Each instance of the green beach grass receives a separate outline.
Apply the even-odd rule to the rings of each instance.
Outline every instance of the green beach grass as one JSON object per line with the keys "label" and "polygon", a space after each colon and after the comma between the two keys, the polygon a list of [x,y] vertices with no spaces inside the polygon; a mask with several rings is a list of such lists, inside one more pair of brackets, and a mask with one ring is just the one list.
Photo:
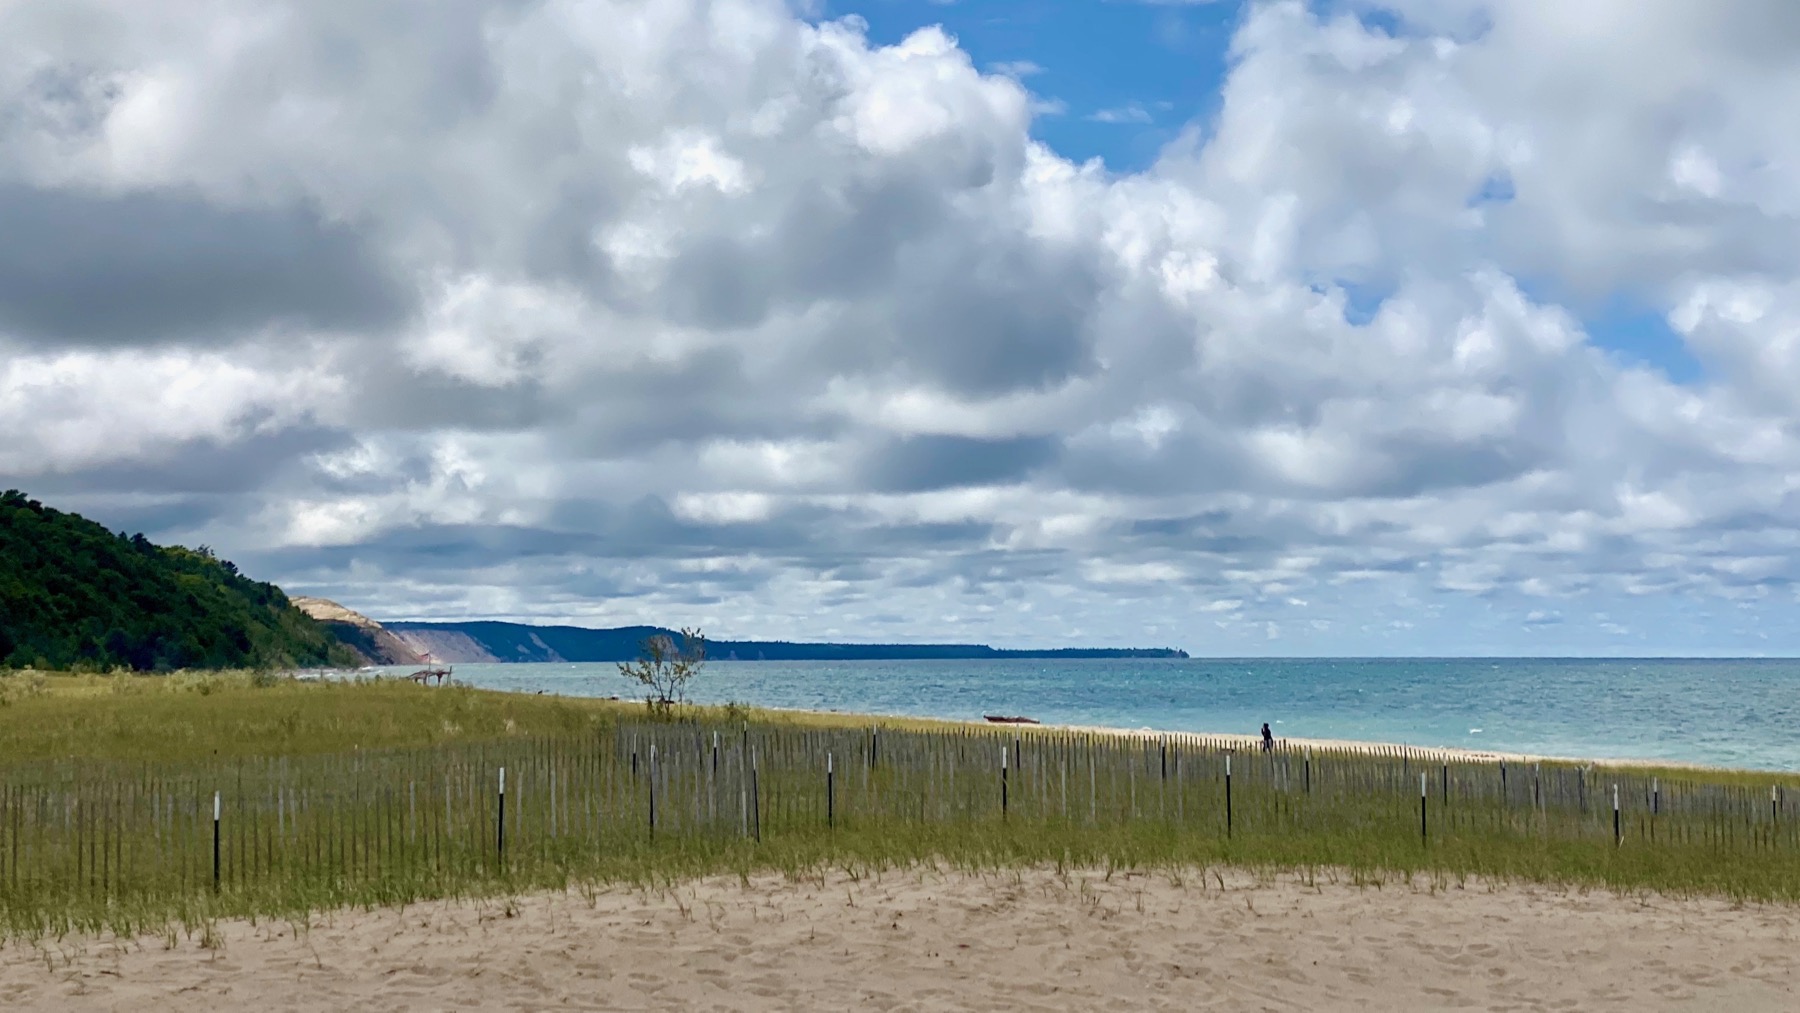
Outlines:
{"label": "green beach grass", "polygon": [[[1230,754],[1228,739],[986,726],[849,715],[693,708],[676,721],[650,721],[641,703],[422,687],[400,681],[302,682],[238,673],[168,677],[24,675],[0,676],[0,931],[13,938],[73,932],[145,933],[227,917],[293,917],[321,909],[615,882],[653,883],[713,873],[868,871],[926,863],[969,868],[1043,866],[1187,870],[1225,863],[1311,874],[1332,867],[1374,884],[1396,876],[1541,882],[1785,902],[1800,900],[1800,808],[1787,799],[1800,780],[1763,773],[1433,760],[1350,750]],[[500,769],[509,782],[501,819]]]}

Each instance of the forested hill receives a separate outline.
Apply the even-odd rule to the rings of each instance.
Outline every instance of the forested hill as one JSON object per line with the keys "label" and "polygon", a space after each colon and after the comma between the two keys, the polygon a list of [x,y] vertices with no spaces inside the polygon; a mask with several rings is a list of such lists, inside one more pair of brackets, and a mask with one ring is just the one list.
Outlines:
{"label": "forested hill", "polygon": [[[651,635],[672,635],[672,631],[646,626],[600,629],[563,626],[543,626],[491,621],[449,622],[390,622],[383,625],[415,649],[448,662],[596,662],[627,661],[638,657],[644,640]],[[1137,649],[1074,648],[1039,650],[1007,650],[976,644],[862,644],[708,640],[707,655],[715,660],[772,661],[819,660],[1021,659],[1150,657],[1186,658],[1185,651],[1165,648]]]}
{"label": "forested hill", "polygon": [[14,490],[0,494],[0,667],[173,669],[357,664],[358,658],[319,624],[293,607],[279,587],[250,579],[206,549],[156,546],[140,535],[116,534],[78,515],[50,509]]}

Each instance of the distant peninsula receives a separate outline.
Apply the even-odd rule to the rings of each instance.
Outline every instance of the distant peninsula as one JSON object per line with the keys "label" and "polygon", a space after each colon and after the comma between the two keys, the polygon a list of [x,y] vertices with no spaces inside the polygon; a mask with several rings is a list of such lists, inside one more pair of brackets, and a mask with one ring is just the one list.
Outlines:
{"label": "distant peninsula", "polygon": [[[545,626],[493,621],[449,622],[397,622],[380,624],[414,650],[440,661],[456,663],[533,662],[585,663],[627,661],[637,658],[645,638],[673,632],[653,625],[600,629],[566,626]],[[1001,649],[979,644],[867,644],[764,641],[708,640],[708,657],[720,661],[820,661],[1139,658],[1188,658],[1186,651],[1170,648],[1073,648],[1030,650]]]}

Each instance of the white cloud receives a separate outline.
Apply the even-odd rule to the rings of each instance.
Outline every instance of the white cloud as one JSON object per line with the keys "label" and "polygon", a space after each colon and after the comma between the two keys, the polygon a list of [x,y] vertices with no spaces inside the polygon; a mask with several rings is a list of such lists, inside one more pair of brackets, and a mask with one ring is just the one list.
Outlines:
{"label": "white cloud", "polygon": [[1043,73],[1045,68],[1031,60],[1013,60],[994,63],[988,68],[990,72],[1012,78],[1021,79]]}
{"label": "white cloud", "polygon": [[1140,103],[1133,102],[1125,105],[1097,110],[1087,116],[1090,121],[1109,124],[1143,124],[1151,122],[1153,118],[1148,110]]}
{"label": "white cloud", "polygon": [[[1142,174],[1072,164],[1030,138],[1031,117],[1056,111],[1019,84],[1036,65],[977,67],[941,29],[874,47],[854,20],[807,25],[774,0],[442,5],[429,23],[397,22],[380,4],[224,2],[180,12],[103,0],[47,0],[0,7],[0,208],[33,208],[37,230],[0,254],[0,448],[0,478],[99,502],[137,489],[147,466],[191,517],[166,522],[380,612],[726,621],[759,635],[984,638],[1009,642],[1137,642],[1156,629],[1197,650],[1391,651],[1402,629],[1424,650],[1609,645],[1605,623],[1706,647],[1749,627],[1701,625],[1675,603],[1708,596],[1769,608],[1759,632],[1800,640],[1779,606],[1796,579],[1800,260],[1790,238],[1800,203],[1800,143],[1776,118],[1800,99],[1800,21],[1785,3],[1362,2],[1400,17],[1395,35],[1291,1],[1256,4],[1242,21],[1217,123],[1196,126]],[[1659,307],[1708,372],[1688,388],[1598,349],[1580,321],[1608,295]],[[250,249],[302,249],[317,281],[208,308],[245,288],[218,236],[251,236]],[[129,260],[113,237],[79,246],[83,225],[141,205],[147,239]],[[1548,599],[1606,601],[1614,616],[1595,620]],[[92,291],[121,292],[127,315],[99,315]],[[1147,123],[1148,108],[1128,105],[1093,117]],[[348,279],[379,278],[343,313]]]}
{"label": "white cloud", "polygon": [[627,154],[630,164],[641,173],[655,181],[668,193],[673,194],[688,186],[708,185],[725,194],[742,194],[750,188],[744,164],[720,150],[717,139],[697,132],[681,131],[661,139],[661,144],[633,146]]}
{"label": "white cloud", "polygon": [[40,476],[126,462],[153,464],[189,442],[228,443],[311,421],[316,415],[329,414],[329,403],[344,387],[340,377],[279,356],[231,357],[215,354],[133,351],[109,353],[74,351],[61,353],[15,355],[0,360],[0,431],[9,434],[0,444],[0,472],[28,481]]}

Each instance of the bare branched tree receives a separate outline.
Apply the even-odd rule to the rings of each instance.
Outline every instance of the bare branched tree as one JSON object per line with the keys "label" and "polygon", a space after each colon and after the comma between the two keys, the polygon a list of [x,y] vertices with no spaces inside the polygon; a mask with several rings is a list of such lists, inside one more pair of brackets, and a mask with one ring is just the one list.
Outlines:
{"label": "bare branched tree", "polygon": [[682,628],[679,644],[667,634],[658,634],[645,639],[641,647],[642,655],[637,661],[619,664],[621,675],[639,685],[644,692],[647,708],[656,716],[667,717],[678,706],[686,702],[688,683],[700,672],[706,660],[705,639],[699,629]]}

